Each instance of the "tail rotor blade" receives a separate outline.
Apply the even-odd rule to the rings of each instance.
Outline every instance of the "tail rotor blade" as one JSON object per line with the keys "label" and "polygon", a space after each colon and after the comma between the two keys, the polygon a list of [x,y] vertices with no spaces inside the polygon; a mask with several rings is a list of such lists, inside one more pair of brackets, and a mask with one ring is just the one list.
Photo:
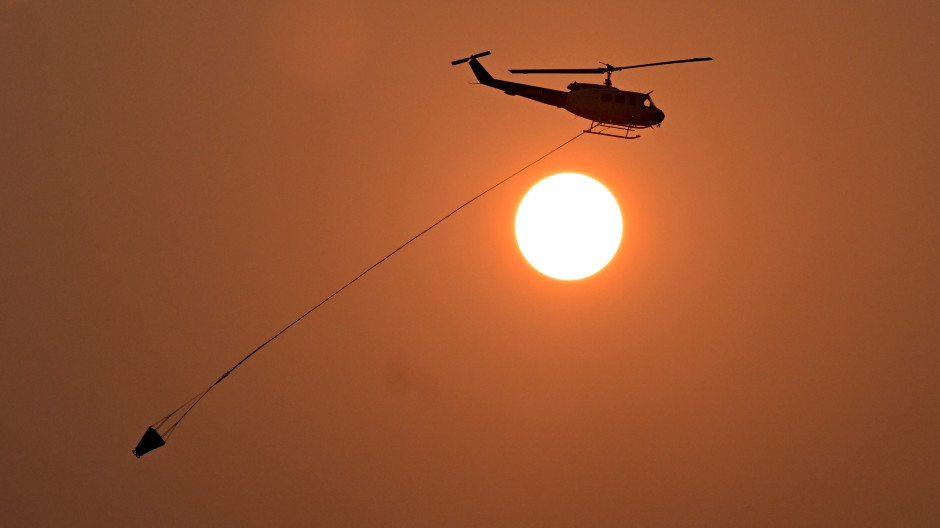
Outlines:
{"label": "tail rotor blade", "polygon": [[456,65],[461,64],[480,57],[486,56],[491,54],[490,50],[482,53],[475,54],[465,58],[452,61],[451,65]]}

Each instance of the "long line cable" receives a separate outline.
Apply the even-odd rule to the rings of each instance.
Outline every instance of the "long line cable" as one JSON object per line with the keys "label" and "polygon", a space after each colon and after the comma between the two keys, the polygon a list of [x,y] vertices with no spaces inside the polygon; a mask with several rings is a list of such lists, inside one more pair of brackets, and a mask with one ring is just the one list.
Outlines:
{"label": "long line cable", "polygon": [[354,283],[419,238],[458,212],[527,169],[574,141],[586,132],[582,131],[481,192],[436,221],[367,268],[341,287],[322,300],[260,345],[239,361],[204,391],[192,397],[168,415],[155,422],[151,427],[158,429],[165,425],[169,418],[186,408],[180,417],[170,424],[161,435],[166,439],[177,426],[202,399],[217,385],[242,364],[259,351]]}

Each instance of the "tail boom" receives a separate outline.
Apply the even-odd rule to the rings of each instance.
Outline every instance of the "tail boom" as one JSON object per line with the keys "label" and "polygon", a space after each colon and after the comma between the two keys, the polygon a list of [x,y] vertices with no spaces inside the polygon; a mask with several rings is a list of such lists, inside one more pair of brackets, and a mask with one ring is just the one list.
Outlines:
{"label": "tail boom", "polygon": [[477,59],[490,54],[488,51],[452,62],[453,66],[467,61],[476,78],[480,84],[498,89],[509,95],[516,95],[561,108],[565,108],[568,92],[496,79],[487,71]]}

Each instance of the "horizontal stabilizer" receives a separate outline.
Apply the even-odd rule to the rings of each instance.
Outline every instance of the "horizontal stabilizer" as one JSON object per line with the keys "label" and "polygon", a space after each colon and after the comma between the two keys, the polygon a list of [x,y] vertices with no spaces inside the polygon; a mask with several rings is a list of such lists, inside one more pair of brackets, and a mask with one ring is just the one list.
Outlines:
{"label": "horizontal stabilizer", "polygon": [[490,55],[490,50],[485,52],[479,53],[466,58],[461,59],[452,61],[451,65],[457,65],[466,62],[470,61],[470,60],[485,56]]}

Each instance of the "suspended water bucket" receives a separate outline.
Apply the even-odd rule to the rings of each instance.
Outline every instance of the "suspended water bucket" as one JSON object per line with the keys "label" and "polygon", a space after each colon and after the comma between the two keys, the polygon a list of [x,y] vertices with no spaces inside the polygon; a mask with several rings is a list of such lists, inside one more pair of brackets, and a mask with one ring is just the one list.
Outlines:
{"label": "suspended water bucket", "polygon": [[134,450],[133,449],[133,454],[138,458],[147,453],[166,444],[165,441],[157,431],[152,427],[148,427],[148,428]]}

